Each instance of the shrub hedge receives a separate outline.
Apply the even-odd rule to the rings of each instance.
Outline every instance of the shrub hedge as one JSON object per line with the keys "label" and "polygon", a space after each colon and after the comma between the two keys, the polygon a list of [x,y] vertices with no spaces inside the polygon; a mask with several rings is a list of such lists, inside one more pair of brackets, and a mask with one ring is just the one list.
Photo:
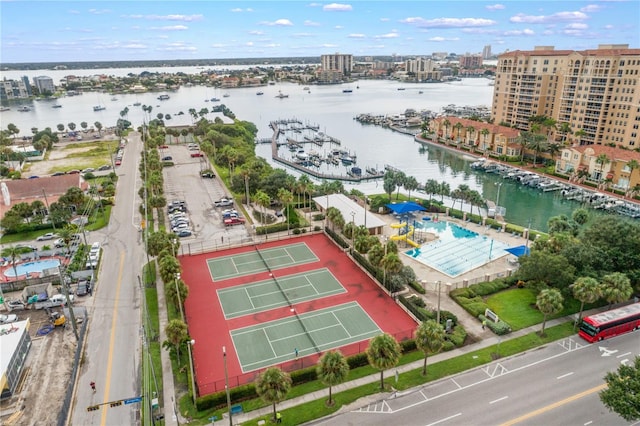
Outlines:
{"label": "shrub hedge", "polygon": [[498,322],[495,322],[486,318],[483,314],[477,316],[481,322],[487,321],[484,324],[497,335],[505,335],[511,332],[511,327],[507,323],[500,319]]}

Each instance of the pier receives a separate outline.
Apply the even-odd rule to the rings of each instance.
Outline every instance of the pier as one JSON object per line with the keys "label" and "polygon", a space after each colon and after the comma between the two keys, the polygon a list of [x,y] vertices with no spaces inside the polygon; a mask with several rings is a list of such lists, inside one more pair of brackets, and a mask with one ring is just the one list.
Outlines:
{"label": "pier", "polygon": [[[321,180],[336,180],[354,183],[358,183],[382,178],[386,172],[376,170],[372,168],[366,168],[366,174],[362,174],[360,167],[354,167],[345,174],[336,174],[324,173],[305,166],[310,162],[301,163],[283,158],[279,156],[278,151],[279,146],[287,145],[298,149],[302,144],[309,143],[322,147],[324,143],[338,145],[342,144],[339,140],[318,131],[319,126],[304,124],[298,120],[292,119],[271,121],[269,125],[274,132],[271,139],[261,139],[256,141],[256,143],[271,143],[272,155],[273,160],[287,166]],[[280,136],[285,134],[285,131],[293,131],[300,134],[304,130],[309,130],[315,132],[313,137],[303,137],[300,141],[287,136],[284,141],[280,141]],[[336,157],[331,157],[331,160],[327,159],[326,161],[331,161],[332,164],[336,164]],[[385,171],[389,166],[385,166]]]}

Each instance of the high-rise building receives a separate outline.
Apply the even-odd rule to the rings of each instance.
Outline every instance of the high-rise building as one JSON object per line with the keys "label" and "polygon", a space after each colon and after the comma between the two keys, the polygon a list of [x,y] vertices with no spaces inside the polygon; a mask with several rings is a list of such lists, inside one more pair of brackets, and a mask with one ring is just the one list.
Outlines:
{"label": "high-rise building", "polygon": [[321,55],[321,66],[324,71],[338,71],[347,76],[350,75],[353,68],[353,55],[349,54],[344,54],[334,53],[336,54]]}
{"label": "high-rise building", "polygon": [[42,94],[46,92],[51,93],[51,94],[55,92],[55,87],[52,78],[47,76],[38,76],[33,78],[33,82],[39,93]]}
{"label": "high-rise building", "polygon": [[626,45],[601,45],[596,49],[579,51],[567,50],[556,50],[551,46],[540,46],[531,51],[511,51],[498,56],[492,108],[492,116],[496,123],[505,123],[522,130],[529,130],[531,116],[546,116],[556,121],[555,129],[550,129],[550,136],[557,141],[578,144],[611,144],[627,148],[640,148],[640,49],[631,49]]}
{"label": "high-rise building", "polygon": [[485,59],[490,59],[492,55],[491,49],[491,45],[485,45],[482,52],[482,58]]}
{"label": "high-rise building", "polygon": [[435,80],[441,80],[442,76],[441,72],[437,70],[437,64],[430,59],[421,57],[419,58],[405,60],[405,71],[412,76],[416,81]]}
{"label": "high-rise building", "polygon": [[32,95],[31,86],[29,80],[27,76],[24,76],[17,80],[7,79],[6,78],[0,81],[0,100],[4,101],[8,100],[17,99],[24,99],[28,98]]}
{"label": "high-rise building", "polygon": [[459,57],[459,64],[460,68],[464,68],[473,69],[482,67],[483,59],[481,55],[476,55],[467,54]]}

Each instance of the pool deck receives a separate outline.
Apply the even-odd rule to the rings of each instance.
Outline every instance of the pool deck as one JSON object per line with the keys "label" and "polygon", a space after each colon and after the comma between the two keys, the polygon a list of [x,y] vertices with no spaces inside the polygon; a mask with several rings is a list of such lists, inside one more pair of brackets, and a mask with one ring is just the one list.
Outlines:
{"label": "pool deck", "polygon": [[[14,269],[11,261],[6,261],[9,263],[0,266],[0,279],[6,282],[23,280],[26,278],[38,278],[42,277],[42,270],[35,272],[31,272],[28,274],[21,274],[16,277],[13,276]],[[65,265],[69,262],[65,257],[59,256],[41,256],[28,258],[20,261],[16,261],[15,266],[25,265],[36,262],[57,259],[60,263],[60,265]],[[8,270],[11,275],[4,275]]]}
{"label": "pool deck", "polygon": [[[479,338],[490,337],[494,334],[488,330],[482,330],[481,323],[465,311],[448,296],[448,292],[453,289],[480,282],[497,278],[503,276],[507,276],[517,269],[517,264],[510,263],[516,258],[510,254],[501,257],[455,277],[451,277],[407,256],[401,256],[402,263],[412,267],[418,279],[426,289],[426,294],[421,296],[429,307],[436,310],[438,305],[438,282],[440,282],[440,308],[454,313],[458,318],[472,338]],[[507,244],[511,247],[527,244],[523,237],[513,235],[470,222],[467,222],[441,214],[437,216],[440,221],[448,221],[487,237]],[[383,229],[383,235],[388,238],[398,233],[396,229],[390,227],[390,225],[399,223],[397,218],[392,215],[379,215],[375,215],[388,224]],[[397,241],[399,251],[405,251],[411,248],[408,244],[405,250],[403,241]],[[421,219],[429,214],[419,214],[415,220]]]}

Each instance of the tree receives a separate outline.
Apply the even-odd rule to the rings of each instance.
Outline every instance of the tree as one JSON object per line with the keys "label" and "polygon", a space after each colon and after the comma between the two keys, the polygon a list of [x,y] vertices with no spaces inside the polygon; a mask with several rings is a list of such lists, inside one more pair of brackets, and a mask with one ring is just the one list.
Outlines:
{"label": "tree", "polygon": [[613,272],[615,273],[608,274],[603,277],[601,283],[601,292],[602,296],[609,304],[609,308],[610,310],[613,304],[623,302],[629,299],[633,293],[633,287],[631,286],[629,278],[623,273],[619,272]]}
{"label": "tree", "polygon": [[566,145],[567,137],[567,135],[572,134],[571,126],[570,123],[566,122],[562,122],[559,126],[557,130],[558,130],[558,132],[562,134],[562,140],[561,142],[563,146]]}
{"label": "tree", "polygon": [[601,182],[603,176],[604,166],[609,163],[610,163],[610,160],[607,154],[603,153],[603,154],[598,155],[594,162],[599,165],[600,165],[600,175],[599,179]]}
{"label": "tree", "polygon": [[67,127],[72,131],[74,131],[76,127],[76,124],[73,122],[71,122],[67,124]]}
{"label": "tree", "polygon": [[275,367],[270,367],[263,371],[256,379],[255,386],[257,394],[268,404],[273,404],[273,420],[275,421],[277,413],[276,408],[277,403],[285,399],[291,387],[292,381],[290,375]]}
{"label": "tree", "polygon": [[544,333],[547,317],[559,312],[563,309],[563,297],[559,290],[551,288],[540,291],[536,299],[536,306],[543,314],[543,321],[540,335],[544,337]]}
{"label": "tree", "polygon": [[611,411],[616,413],[628,422],[635,422],[640,420],[640,357],[636,356],[634,360],[633,365],[621,364],[618,368],[617,372],[608,372],[605,376],[607,387],[599,393],[600,399],[605,406]]}
{"label": "tree", "polygon": [[398,272],[402,269],[403,265],[401,260],[397,253],[391,252],[387,250],[387,252],[381,260],[379,265],[383,268],[385,279],[384,279],[386,287],[386,277],[388,273]]}
{"label": "tree", "polygon": [[578,143],[578,145],[582,145],[582,137],[588,135],[586,131],[582,129],[580,129],[575,132],[574,131],[574,136],[577,137]]}
{"label": "tree", "polygon": [[330,351],[322,355],[318,362],[316,369],[317,377],[321,382],[329,387],[329,399],[327,405],[332,406],[333,405],[332,396],[332,386],[339,384],[345,381],[349,372],[349,366],[345,358],[341,352],[337,351]]}
{"label": "tree", "polygon": [[520,266],[517,271],[518,278],[524,281],[530,281],[538,285],[548,286],[564,290],[575,281],[575,267],[571,265],[566,257],[562,255],[539,250],[532,250],[530,255],[519,257]]}
{"label": "tree", "polygon": [[593,303],[600,298],[600,285],[598,281],[591,277],[579,277],[571,287],[574,298],[581,302],[580,311],[575,324],[579,324],[582,318],[585,303]]}
{"label": "tree", "polygon": [[270,204],[271,200],[268,194],[261,190],[258,190],[255,194],[253,198],[253,201],[262,207],[262,218],[261,222],[265,223],[266,217],[266,209]]}
{"label": "tree", "polygon": [[436,353],[443,347],[445,339],[445,333],[443,327],[434,320],[428,320],[421,323],[416,330],[415,342],[418,349],[424,353],[424,362],[422,375],[426,377],[427,369],[427,357],[429,353]]}
{"label": "tree", "polygon": [[101,131],[103,126],[99,121],[95,121],[97,122],[94,122],[94,127],[98,130],[99,134],[100,135],[101,135]]}
{"label": "tree", "polygon": [[451,189],[449,183],[443,181],[443,182],[440,183],[439,188],[438,195],[441,195],[441,202],[444,202],[444,196],[449,196]]}
{"label": "tree", "polygon": [[65,127],[64,124],[60,123],[58,124],[57,125],[57,129],[59,132],[63,132]]}
{"label": "tree", "polygon": [[411,191],[413,191],[417,189],[419,185],[417,179],[413,176],[408,176],[405,181],[404,183],[404,187],[408,192],[408,197],[410,201],[410,199]]}
{"label": "tree", "polygon": [[461,131],[464,127],[464,126],[461,122],[457,122],[453,127],[455,129],[456,133],[457,144],[458,143],[460,143],[461,137]]}
{"label": "tree", "polygon": [[384,390],[384,379],[383,374],[385,370],[396,366],[399,361],[401,353],[401,347],[392,335],[385,333],[375,337],[370,340],[366,353],[369,364],[374,368],[380,370],[380,386],[381,390]]}
{"label": "tree", "polygon": [[487,128],[483,128],[480,132],[483,137],[483,143],[482,150],[484,153],[487,149],[487,136],[491,133]]}
{"label": "tree", "polygon": [[433,179],[429,179],[425,184],[425,192],[430,195],[429,196],[429,202],[431,205],[432,196],[439,193],[440,184],[439,184],[437,180]]}
{"label": "tree", "polygon": [[442,121],[442,125],[445,129],[445,136],[444,134],[445,139],[448,139],[448,130],[451,125],[451,122],[446,118]]}
{"label": "tree", "polygon": [[389,178],[388,179],[386,175],[383,179],[383,187],[384,191],[388,196],[390,202],[391,200],[391,195],[396,188],[396,184],[394,179],[393,178]]}
{"label": "tree", "polygon": [[188,329],[186,324],[180,319],[171,319],[165,329],[167,340],[164,345],[171,345],[175,349],[178,361],[180,364],[180,347],[188,338]]}
{"label": "tree", "polygon": [[14,272],[14,276],[17,280],[18,275],[17,272],[16,264],[17,260],[21,259],[20,253],[21,255],[21,253],[20,249],[14,246],[10,246],[8,247],[2,251],[2,256],[10,258],[11,264]]}
{"label": "tree", "polygon": [[283,203],[284,207],[284,214],[287,221],[287,230],[289,233],[289,229],[291,221],[290,203],[293,201],[293,195],[290,190],[281,187],[278,191],[278,199]]}

